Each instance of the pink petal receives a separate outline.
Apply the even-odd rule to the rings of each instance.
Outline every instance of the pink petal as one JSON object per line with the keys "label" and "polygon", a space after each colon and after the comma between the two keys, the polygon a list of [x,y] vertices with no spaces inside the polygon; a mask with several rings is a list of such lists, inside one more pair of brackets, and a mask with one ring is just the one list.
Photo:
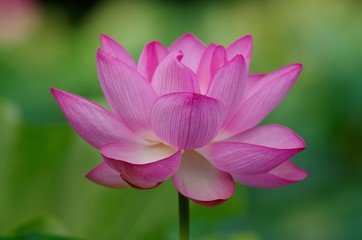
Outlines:
{"label": "pink petal", "polygon": [[175,186],[180,193],[198,204],[206,206],[214,206],[220,204],[231,197],[234,193],[235,187],[233,180],[230,175],[215,168],[202,156],[194,151],[187,151],[183,153],[180,168],[172,178]]}
{"label": "pink petal", "polygon": [[184,54],[184,58],[182,59],[182,63],[184,64],[196,73],[198,67],[202,56],[206,48],[204,44],[193,35],[191,34],[185,34],[185,35],[176,40],[172,45],[168,48],[170,52],[175,51],[182,51]]}
{"label": "pink petal", "polygon": [[167,56],[168,52],[168,50],[160,43],[156,41],[153,42],[149,43],[144,47],[144,48],[140,56],[138,64],[138,71],[143,75],[145,79],[151,82],[154,73],[157,67],[162,60]]}
{"label": "pink petal", "polygon": [[125,143],[112,143],[114,144],[109,144],[101,148],[101,153],[106,162],[114,169],[120,172],[123,179],[132,185],[142,188],[146,188],[153,187],[162,182],[173,175],[179,167],[182,152],[162,144],[150,146],[146,146],[137,144]]}
{"label": "pink petal", "polygon": [[164,95],[169,93],[180,92],[194,92],[198,93],[199,89],[197,81],[194,72],[180,62],[183,56],[183,52],[173,52],[166,57],[160,64],[157,68],[153,76],[152,85],[158,95]]}
{"label": "pink petal", "polygon": [[273,188],[280,187],[298,182],[304,179],[308,174],[308,172],[300,168],[293,163],[291,161],[287,160],[280,165],[266,173],[263,174],[250,176],[233,174],[235,180],[242,184],[254,187],[265,188]]}
{"label": "pink petal", "polygon": [[246,82],[247,77],[247,73],[243,56],[239,55],[232,60],[221,67],[213,76],[210,83],[208,91],[206,95],[217,99],[224,103],[226,110],[226,121],[228,117],[235,113],[242,97],[244,90]]}
{"label": "pink petal", "polygon": [[86,173],[86,178],[97,184],[112,188],[128,188],[129,186],[121,177],[119,172],[116,171],[110,167],[104,162],[103,162],[97,166],[87,174]]}
{"label": "pink petal", "polygon": [[[250,74],[252,75],[248,75],[246,82],[244,93],[242,95],[240,102],[243,102],[256,92],[256,89],[258,89],[262,83],[263,79],[266,74]],[[221,129],[219,133],[215,138],[214,141],[220,141],[225,139],[235,134],[236,131],[232,129],[233,124],[235,123],[236,119],[232,119],[234,115],[229,115],[229,117],[224,123],[224,128]],[[238,106],[237,111],[239,108]]]}
{"label": "pink petal", "polygon": [[212,201],[201,201],[190,199],[195,203],[201,205],[205,207],[212,207],[217,206],[221,204],[227,200],[228,199],[224,200],[223,199]]}
{"label": "pink petal", "polygon": [[51,91],[66,117],[71,125],[80,136],[86,141],[97,148],[109,143],[120,141],[132,141],[145,143],[145,141],[138,137],[128,128],[112,113],[102,107],[79,96],[75,95],[52,88]]}
{"label": "pink petal", "polygon": [[226,51],[224,47],[220,45],[219,45],[217,46],[216,46],[215,50],[213,53],[213,57],[211,63],[211,76],[213,76],[216,71],[220,67],[225,64],[226,61],[227,63],[226,52]]}
{"label": "pink petal", "polygon": [[255,128],[227,140],[229,142],[220,142],[206,146],[198,151],[206,157],[213,164],[221,170],[234,174],[241,175],[257,175],[269,172],[271,170],[284,162],[297,153],[305,149],[304,141],[296,134],[288,128],[276,125],[269,125]]}
{"label": "pink petal", "polygon": [[104,52],[114,57],[119,59],[130,66],[134,68],[136,68],[136,65],[133,59],[126,49],[124,48],[118,43],[113,39],[103,34],[102,34],[100,38],[101,40],[102,48]]}
{"label": "pink petal", "polygon": [[156,94],[149,83],[145,81],[141,75],[137,71],[121,61],[106,54],[105,55],[100,49],[97,54],[97,65],[98,73],[103,91],[110,105],[115,112],[127,125],[130,128],[134,131],[147,138],[152,138],[150,135],[151,129],[150,118],[151,108],[156,97]]}
{"label": "pink petal", "polygon": [[251,35],[247,35],[243,37],[242,37],[234,42],[228,46],[226,50],[227,52],[227,57],[229,61],[231,59],[238,55],[242,55],[245,58],[247,71],[249,71],[251,57],[252,51],[252,37]]}
{"label": "pink petal", "polygon": [[230,138],[225,140],[229,142],[240,142],[254,144],[268,147],[284,149],[289,148],[305,148],[305,143],[303,139],[290,129],[284,126],[279,125],[275,124],[266,125],[255,127],[245,132],[243,132]]}
{"label": "pink petal", "polygon": [[206,49],[200,61],[200,63],[197,72],[197,77],[200,87],[200,93],[205,94],[208,88],[209,82],[213,73],[212,74],[211,67],[211,63],[213,58],[213,54],[215,50],[216,46],[215,44],[210,44]]}
{"label": "pink petal", "polygon": [[221,170],[234,174],[255,175],[265,173],[279,165],[303,149],[298,148],[296,149],[277,149],[245,143],[229,142],[219,142],[203,148],[200,152],[215,166]]}
{"label": "pink petal", "polygon": [[247,99],[251,96],[259,89],[263,82],[263,78],[268,74],[249,74],[247,78],[244,94],[243,93],[242,101]]}
{"label": "pink petal", "polygon": [[302,65],[298,64],[292,64],[267,75],[261,79],[263,83],[259,84],[259,89],[254,89],[254,93],[248,98],[243,100],[238,110],[231,120],[225,125],[225,130],[231,135],[244,131],[256,125],[266,117],[281,101],[287,94],[294,84],[302,69]]}
{"label": "pink petal", "polygon": [[223,46],[217,46],[214,44],[212,44],[208,46],[208,47],[205,51],[200,61],[200,64],[198,68],[197,74],[197,78],[199,82],[200,88],[200,92],[204,94],[205,94],[208,88],[211,78],[217,69],[221,66],[226,62],[226,52]]}
{"label": "pink petal", "polygon": [[200,147],[212,140],[219,130],[224,119],[224,108],[222,103],[218,100],[194,93],[171,93],[158,98],[154,105],[152,115],[152,126],[157,136],[173,147],[180,149],[191,149]]}

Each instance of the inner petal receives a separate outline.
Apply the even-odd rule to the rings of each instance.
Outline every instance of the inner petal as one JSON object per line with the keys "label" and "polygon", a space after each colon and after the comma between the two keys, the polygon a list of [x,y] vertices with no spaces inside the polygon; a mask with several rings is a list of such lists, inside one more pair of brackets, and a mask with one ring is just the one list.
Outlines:
{"label": "inner petal", "polygon": [[219,100],[195,93],[173,93],[159,97],[154,104],[151,119],[153,128],[157,136],[168,144],[179,149],[192,149],[202,147],[213,139],[219,130],[224,120],[224,106]]}

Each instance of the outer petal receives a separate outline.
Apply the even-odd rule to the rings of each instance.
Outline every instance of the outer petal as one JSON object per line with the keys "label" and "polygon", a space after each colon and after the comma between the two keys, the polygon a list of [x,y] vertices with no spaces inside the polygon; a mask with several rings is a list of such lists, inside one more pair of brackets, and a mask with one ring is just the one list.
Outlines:
{"label": "outer petal", "polygon": [[141,188],[148,188],[157,186],[161,182],[172,176],[175,173],[179,166],[182,152],[161,144],[152,146],[148,146],[125,143],[115,143],[113,144],[109,144],[101,148],[101,153],[107,163],[114,169],[120,172],[123,179],[132,185]]}
{"label": "outer petal", "polygon": [[244,59],[245,57],[247,72],[249,69],[252,51],[252,37],[251,35],[247,35],[237,40],[228,46],[226,50],[227,52],[227,56],[228,60],[232,59],[233,58],[237,55],[243,55]]}
{"label": "outer petal", "polygon": [[242,101],[247,99],[251,96],[258,90],[259,90],[263,82],[263,78],[268,74],[249,74],[247,78],[245,89],[242,99]]}
{"label": "outer petal", "polygon": [[144,48],[140,56],[137,68],[139,72],[143,75],[145,79],[151,82],[152,78],[155,71],[160,62],[167,56],[168,52],[168,50],[160,43],[156,41],[147,44]]}
{"label": "outer petal", "polygon": [[197,73],[197,78],[199,82],[200,88],[200,92],[204,94],[206,93],[211,79],[216,70],[226,62],[226,52],[223,46],[217,46],[214,44],[212,44],[208,46],[208,47],[201,58]]}
{"label": "outer petal", "polygon": [[201,147],[213,139],[219,130],[224,119],[224,109],[223,105],[220,101],[199,94],[189,93],[171,93],[163,96],[157,99],[153,108],[152,117],[152,126],[157,136],[173,147],[180,149],[191,149]]}
{"label": "outer petal", "polygon": [[237,112],[225,126],[225,130],[231,135],[244,131],[256,125],[266,117],[281,101],[287,94],[294,84],[302,69],[302,65],[298,64],[292,64],[276,71],[262,78],[263,83],[259,84],[259,89],[254,89],[254,93],[242,102]]}
{"label": "outer petal", "polygon": [[160,64],[157,68],[153,76],[152,85],[158,95],[164,95],[168,93],[181,92],[194,92],[199,93],[199,89],[197,81],[194,72],[180,62],[183,56],[183,52],[173,52],[166,57]]}
{"label": "outer petal", "polygon": [[198,67],[202,56],[206,48],[204,44],[193,35],[191,34],[185,34],[185,35],[176,40],[169,48],[169,51],[182,51],[185,55],[183,59],[182,58],[182,63],[183,63],[196,73]]}
{"label": "outer petal", "polygon": [[103,162],[97,166],[87,174],[86,173],[86,178],[87,178],[93,182],[107,187],[114,188],[126,188],[131,187],[121,178],[120,173],[110,167],[104,162]]}
{"label": "outer petal", "polygon": [[277,125],[269,125],[255,128],[227,140],[229,142],[221,142],[209,145],[204,148],[197,150],[203,155],[212,163],[221,170],[234,174],[241,175],[257,175],[269,172],[271,170],[284,162],[297,153],[305,149],[305,143],[300,137],[291,130],[285,127]]}
{"label": "outer petal", "polygon": [[282,149],[301,148],[305,148],[305,143],[303,139],[290,129],[284,126],[275,124],[266,125],[255,127],[245,132],[243,132],[230,138],[225,140],[229,142],[240,142],[254,144],[269,147]]}
{"label": "outer petal", "polygon": [[71,125],[75,130],[85,141],[98,148],[109,143],[119,141],[128,141],[141,142],[145,143],[145,141],[138,137],[127,127],[112,113],[102,107],[79,96],[75,95],[52,88],[51,91],[66,117]]}
{"label": "outer petal", "polygon": [[215,168],[203,157],[199,154],[193,151],[187,151],[183,154],[180,168],[172,178],[175,186],[180,193],[194,201],[195,203],[206,206],[214,206],[220,204],[231,197],[234,193],[235,187],[233,180],[230,175]]}
{"label": "outer petal", "polygon": [[136,68],[136,65],[133,59],[126,49],[124,48],[113,39],[103,34],[102,34],[100,38],[101,40],[102,48],[104,52],[114,57],[119,59],[130,66],[134,68]]}
{"label": "outer petal", "polygon": [[229,62],[221,67],[213,76],[211,80],[207,94],[209,96],[217,99],[223,102],[226,108],[226,121],[236,111],[241,99],[246,85],[247,73],[243,56],[239,55]]}
{"label": "outer petal", "polygon": [[121,61],[106,54],[99,50],[97,56],[97,63],[98,73],[103,91],[111,107],[132,130],[148,138],[146,131],[151,129],[150,120],[150,115],[152,104],[156,98],[156,94],[149,83],[145,81],[141,75],[134,69],[125,64]]}
{"label": "outer petal", "polygon": [[280,187],[298,182],[304,179],[308,174],[308,172],[300,168],[293,163],[291,161],[287,160],[280,165],[266,173],[252,176],[240,175],[235,174],[233,176],[235,180],[242,184],[254,187],[265,188],[273,188]]}

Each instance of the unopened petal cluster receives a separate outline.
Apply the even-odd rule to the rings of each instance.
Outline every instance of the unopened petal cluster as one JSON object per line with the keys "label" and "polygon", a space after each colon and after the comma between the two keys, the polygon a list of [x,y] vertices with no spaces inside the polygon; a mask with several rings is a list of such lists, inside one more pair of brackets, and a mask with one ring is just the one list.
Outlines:
{"label": "unopened petal cluster", "polygon": [[157,41],[149,43],[144,47],[137,65],[126,49],[109,37],[102,34],[101,39],[102,48],[98,50],[96,58],[97,68],[100,84],[111,111],[79,96],[53,88],[52,92],[70,124],[81,137],[100,151],[103,161],[85,176],[93,182],[112,188],[124,188],[131,187],[141,189],[153,188],[170,178],[180,193],[197,203],[206,206],[215,206],[230,198],[235,191],[235,182],[254,187],[269,188],[278,187],[301,181],[308,173],[294,164],[290,158],[305,148],[304,140],[290,129],[280,125],[271,125],[257,126],[281,101],[289,91],[302,70],[302,64],[291,64],[267,74],[249,74],[252,44],[252,36],[245,36],[237,40],[227,47],[211,44],[207,46],[191,34],[187,34],[178,39],[167,48]]}

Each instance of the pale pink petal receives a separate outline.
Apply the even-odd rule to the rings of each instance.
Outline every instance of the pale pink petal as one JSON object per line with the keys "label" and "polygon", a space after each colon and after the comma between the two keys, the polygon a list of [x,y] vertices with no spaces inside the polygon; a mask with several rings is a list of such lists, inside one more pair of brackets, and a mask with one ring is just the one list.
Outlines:
{"label": "pale pink petal", "polygon": [[232,177],[228,174],[217,169],[213,166],[202,156],[194,151],[187,151],[183,153],[180,167],[176,173],[172,178],[175,186],[180,193],[188,198],[201,205],[208,206],[214,206],[220,204],[231,197],[234,193],[235,187]]}
{"label": "pale pink petal", "polygon": [[103,91],[111,107],[118,116],[134,131],[149,139],[151,130],[150,115],[153,103],[157,96],[150,83],[146,82],[143,78],[137,71],[121,61],[109,55],[104,54],[100,49],[97,54],[97,65],[98,73]]}
{"label": "pale pink petal", "polygon": [[142,188],[149,188],[149,186],[153,187],[170,177],[176,172],[179,166],[181,158],[181,151],[172,148],[162,144],[150,146],[146,146],[138,144],[124,143],[115,143],[109,144],[101,148],[101,153],[105,161],[114,169],[120,172],[123,179],[132,185]]}
{"label": "pale pink petal", "polygon": [[180,62],[183,56],[183,52],[172,52],[160,63],[155,72],[152,81],[152,85],[156,92],[159,96],[164,95],[169,93],[180,92],[191,92],[199,93],[199,89],[195,73],[187,67]]}
{"label": "pale pink petal", "polygon": [[205,207],[212,207],[217,206],[221,204],[227,200],[228,199],[224,200],[223,199],[212,201],[201,201],[190,199],[195,203],[201,205]]}
{"label": "pale pink petal", "polygon": [[258,126],[227,139],[224,141],[231,142],[240,142],[254,144],[268,147],[284,149],[289,148],[305,148],[305,143],[303,139],[299,136],[291,129],[281,125],[273,124],[268,125]]}
{"label": "pale pink petal", "polygon": [[204,44],[193,35],[191,34],[185,34],[185,35],[176,40],[172,45],[168,48],[170,52],[175,51],[182,51],[184,54],[184,58],[182,59],[182,63],[189,67],[192,70],[196,73],[198,67],[202,56],[206,48]]}
{"label": "pale pink petal", "polygon": [[86,174],[86,178],[87,178],[93,182],[107,187],[114,188],[126,188],[130,187],[121,177],[120,173],[110,167],[104,162],[103,162],[97,166],[88,173]]}
{"label": "pale pink petal", "polygon": [[287,160],[280,165],[266,173],[258,175],[254,175],[250,176],[244,175],[233,174],[233,178],[241,184],[250,186],[254,187],[265,188],[274,188],[283,186],[295,183],[300,181],[304,179],[308,174],[308,172],[300,168],[293,163],[291,161]]}
{"label": "pale pink petal", "polygon": [[200,87],[200,92],[204,94],[205,94],[208,88],[211,78],[217,69],[225,63],[227,59],[226,58],[226,52],[223,46],[217,46],[214,44],[212,44],[208,46],[208,47],[205,51],[200,61],[200,65],[199,65],[197,73],[197,77]]}
{"label": "pale pink petal", "polygon": [[197,150],[203,155],[213,164],[221,170],[234,174],[241,175],[257,175],[269,172],[271,170],[284,162],[297,153],[305,149],[305,144],[303,140],[291,130],[285,127],[276,125],[268,125],[266,126],[258,127],[226,140],[229,142],[220,142],[206,146]]}
{"label": "pale pink petal", "polygon": [[229,136],[246,130],[256,125],[264,119],[281,101],[287,94],[294,84],[302,69],[302,65],[298,64],[292,64],[276,71],[260,79],[263,83],[259,84],[259,89],[254,89],[254,93],[248,98],[243,100],[243,101],[239,107],[239,109],[229,122],[225,126],[224,130],[229,133]]}
{"label": "pale pink petal", "polygon": [[[258,90],[263,81],[262,81],[265,75],[266,77],[266,74],[252,74],[247,76],[247,78],[244,93],[242,94],[240,102],[244,102],[244,100],[248,98],[253,94],[254,94],[257,88]],[[235,120],[237,119],[233,119],[233,115],[229,115],[229,117],[224,123],[224,129],[223,127],[215,138],[214,141],[221,141],[235,134],[235,132],[227,128],[233,125]],[[239,107],[235,109],[237,110],[236,111],[240,108]]]}
{"label": "pale pink petal", "polygon": [[268,74],[249,74],[247,78],[245,89],[242,99],[242,101],[247,99],[255,93],[260,87],[263,83],[263,78]]}
{"label": "pale pink petal", "polygon": [[206,95],[217,99],[224,103],[226,110],[226,122],[230,116],[235,113],[242,97],[245,87],[247,78],[247,74],[244,57],[240,55],[235,57],[235,58],[218,69],[211,79],[208,91]]}
{"label": "pale pink petal", "polygon": [[[219,45],[217,46],[216,46],[215,50],[213,53],[213,57],[211,63],[211,76],[213,76],[216,71],[220,67],[226,63],[227,61],[226,51],[224,47],[220,45]],[[231,58],[230,61],[232,60]]]}
{"label": "pale pink petal", "polygon": [[227,52],[227,56],[228,60],[232,59],[233,58],[237,55],[243,55],[244,59],[245,57],[247,71],[249,70],[251,57],[252,51],[252,37],[251,35],[247,35],[243,37],[242,37],[234,42],[228,46],[226,50]]}
{"label": "pale pink petal", "polygon": [[144,77],[147,81],[151,82],[154,73],[157,67],[162,60],[167,56],[168,52],[168,50],[160,43],[156,41],[147,44],[144,48],[140,56],[137,68],[138,70]]}
{"label": "pale pink petal", "polygon": [[220,101],[206,96],[194,93],[171,93],[158,98],[154,105],[152,115],[152,126],[157,136],[168,144],[179,149],[191,149],[201,147],[213,139],[219,130],[224,120],[224,106]]}
{"label": "pale pink petal", "polygon": [[133,59],[126,49],[124,48],[118,43],[113,39],[103,34],[102,34],[100,38],[103,51],[108,54],[114,57],[119,59],[130,66],[134,68],[136,68],[136,65]]}
{"label": "pale pink petal", "polygon": [[97,148],[109,143],[120,141],[129,141],[145,143],[146,141],[137,136],[126,126],[112,113],[102,107],[79,96],[52,88],[51,91],[66,117],[71,125],[80,136],[86,141]]}
{"label": "pale pink petal", "polygon": [[211,69],[211,63],[213,58],[213,54],[215,50],[216,46],[215,44],[210,44],[206,49],[200,61],[197,72],[197,79],[199,83],[200,89],[201,94],[205,94],[208,88],[209,82],[211,78],[212,74]]}

